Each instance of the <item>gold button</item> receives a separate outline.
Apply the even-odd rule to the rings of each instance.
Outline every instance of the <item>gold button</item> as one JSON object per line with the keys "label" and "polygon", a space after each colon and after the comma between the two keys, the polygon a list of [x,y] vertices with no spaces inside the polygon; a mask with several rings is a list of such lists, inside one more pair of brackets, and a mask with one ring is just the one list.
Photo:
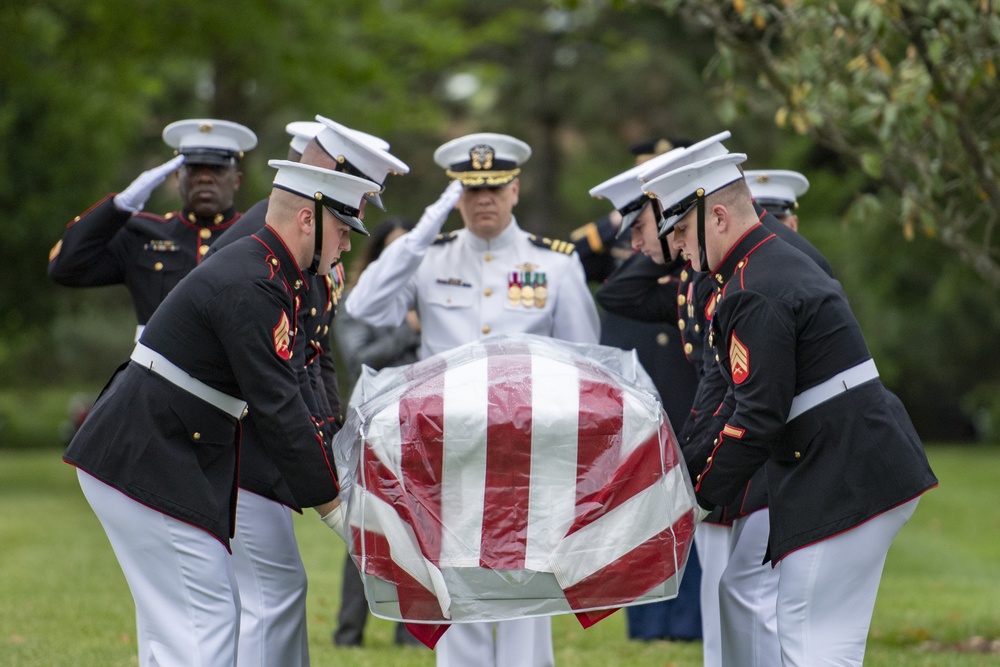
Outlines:
{"label": "gold button", "polygon": [[710,464],[712,462],[713,458],[714,457],[709,456],[706,460],[706,464]]}
{"label": "gold button", "polygon": [[689,355],[693,353],[693,344],[689,343],[685,343],[684,349],[685,353]]}
{"label": "gold button", "polygon": [[699,474],[696,479],[696,482],[700,483],[702,476],[703,475]]}
{"label": "gold button", "polygon": [[160,271],[164,268],[162,262],[156,262],[153,267],[155,271]]}
{"label": "gold button", "polygon": [[718,438],[715,438],[713,442],[714,445],[717,445],[718,443]]}
{"label": "gold button", "polygon": [[700,325],[696,324],[694,328],[695,332],[700,332]]}
{"label": "gold button", "polygon": [[278,260],[277,258],[272,257],[270,261],[271,265],[274,266],[278,266],[279,261]]}
{"label": "gold button", "polygon": [[657,343],[662,346],[666,346],[669,342],[669,338],[666,333],[660,332],[662,333],[657,334],[656,339]]}
{"label": "gold button", "polygon": [[203,245],[199,247],[199,254],[203,256],[204,255],[208,252],[209,248],[209,246],[205,245]]}
{"label": "gold button", "polygon": [[796,451],[794,452],[794,456],[796,459],[800,459],[801,457],[802,456],[800,451]]}
{"label": "gold button", "polygon": [[313,316],[315,316],[317,311],[315,307],[313,307],[312,309],[311,307],[310,314]]}
{"label": "gold button", "polygon": [[195,432],[192,434],[192,438],[195,440],[200,440],[201,436],[200,432]]}
{"label": "gold button", "polygon": [[329,327],[328,326],[324,326],[323,329],[323,334],[325,335],[328,333],[329,329]]}
{"label": "gold button", "polygon": [[720,360],[720,358],[718,354],[715,355],[715,359],[718,363]]}
{"label": "gold button", "polygon": [[484,295],[487,297],[491,296],[493,292],[492,291],[490,288],[486,288],[484,291]]}
{"label": "gold button", "polygon": [[685,295],[681,294],[679,296],[678,294],[677,302],[679,306],[684,306],[686,302],[686,298]]}
{"label": "gold button", "polygon": [[682,331],[684,330],[686,326],[686,322],[684,319],[680,319],[679,321],[678,319],[678,328]]}
{"label": "gold button", "polygon": [[78,222],[81,219],[80,216],[76,216],[74,219],[74,222]]}
{"label": "gold button", "polygon": [[738,263],[737,268],[743,268],[745,265],[745,260],[742,260]]}
{"label": "gold button", "polygon": [[683,281],[687,281],[688,279],[688,273],[686,270],[682,270],[682,272],[679,278]]}
{"label": "gold button", "polygon": [[322,327],[319,325],[317,325],[315,332],[316,334],[320,334]]}
{"label": "gold button", "polygon": [[248,413],[248,408],[246,407],[242,410],[241,419],[246,417]]}
{"label": "gold button", "polygon": [[211,236],[211,232],[210,230],[206,228],[202,228],[199,232],[199,234],[200,238],[205,239],[209,239]]}
{"label": "gold button", "polygon": [[165,214],[165,219],[169,220],[170,219],[174,216],[174,213],[172,212]]}
{"label": "gold button", "polygon": [[489,326],[488,325],[482,327],[482,332],[485,334],[489,334],[491,330]]}
{"label": "gold button", "polygon": [[484,261],[488,262],[492,261],[493,257],[492,254],[488,253],[487,252],[484,256]]}

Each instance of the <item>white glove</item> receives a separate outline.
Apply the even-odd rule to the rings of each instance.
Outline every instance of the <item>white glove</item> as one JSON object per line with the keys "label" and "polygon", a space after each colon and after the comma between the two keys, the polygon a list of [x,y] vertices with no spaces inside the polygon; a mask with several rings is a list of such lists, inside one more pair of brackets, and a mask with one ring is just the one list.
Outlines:
{"label": "white glove", "polygon": [[425,248],[431,244],[443,225],[449,214],[461,196],[463,187],[459,181],[453,180],[444,191],[437,201],[427,207],[415,227],[407,235],[414,247]]}
{"label": "white glove", "polygon": [[185,160],[184,155],[179,155],[164,164],[141,173],[127,188],[114,197],[114,204],[120,210],[135,213],[142,209],[153,191],[164,182],[168,175],[178,170]]}
{"label": "white glove", "polygon": [[332,511],[325,515],[321,516],[321,520],[335,532],[342,539],[347,543],[343,505],[339,504]]}

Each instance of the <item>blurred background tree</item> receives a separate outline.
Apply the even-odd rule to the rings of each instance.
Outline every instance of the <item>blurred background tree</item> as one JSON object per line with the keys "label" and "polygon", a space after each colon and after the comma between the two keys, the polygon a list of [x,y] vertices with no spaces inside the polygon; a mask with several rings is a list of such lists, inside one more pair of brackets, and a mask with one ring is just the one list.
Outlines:
{"label": "blurred background tree", "polygon": [[[470,131],[508,132],[529,141],[535,153],[524,171],[518,218],[524,228],[561,237],[608,209],[586,190],[630,165],[629,144],[657,136],[704,137],[727,128],[734,133],[728,147],[750,154],[749,168],[788,168],[805,172],[813,186],[801,201],[802,232],[828,256],[854,305],[882,374],[910,408],[925,438],[987,438],[1000,416],[1000,282],[997,278],[997,86],[995,69],[1000,41],[997,11],[990,2],[785,2],[665,0],[468,3],[463,0],[273,0],[245,4],[141,0],[34,0],[0,5],[0,200],[7,217],[0,255],[8,277],[0,285],[0,396],[63,388],[97,390],[130,348],[134,319],[123,288],[71,290],[54,286],[45,275],[46,256],[67,222],[109,192],[121,190],[140,172],[171,157],[159,134],[167,123],[184,117],[221,117],[255,129],[261,142],[244,162],[245,181],[236,205],[244,209],[268,193],[272,172],[265,163],[287,152],[286,123],[320,114],[386,139],[413,171],[387,181],[387,213],[417,217],[446,184],[431,156],[436,145]],[[180,200],[168,181],[147,204],[148,211],[173,211]],[[384,213],[370,209],[368,221],[376,225]]]}

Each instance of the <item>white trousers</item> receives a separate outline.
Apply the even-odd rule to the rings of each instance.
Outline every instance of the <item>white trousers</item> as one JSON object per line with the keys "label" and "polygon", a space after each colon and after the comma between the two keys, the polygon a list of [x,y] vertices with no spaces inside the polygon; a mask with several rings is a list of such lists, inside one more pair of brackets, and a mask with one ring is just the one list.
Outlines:
{"label": "white trousers", "polygon": [[232,542],[233,564],[242,608],[241,610],[237,667],[309,667],[308,640],[306,626],[306,604],[307,580],[295,536],[291,511],[288,507],[240,488],[238,497],[236,532]]}
{"label": "white trousers", "polygon": [[554,663],[551,630],[551,618],[546,616],[506,621],[454,624],[442,636],[435,649],[437,667],[552,667]]}
{"label": "white trousers", "polygon": [[783,667],[853,667],[862,665],[878,587],[889,547],[898,532],[914,512],[919,499],[914,499],[848,531],[791,553],[778,562],[779,584],[777,604],[777,620]]}
{"label": "white trousers", "polygon": [[85,497],[104,527],[131,591],[135,603],[140,667],[232,667],[236,662],[240,604],[230,556],[223,544],[209,533],[144,506],[79,469],[78,478]]}
{"label": "white trousers", "polygon": [[721,628],[722,664],[728,667],[774,667],[780,664],[780,649],[777,631],[777,616],[778,572],[768,564],[762,563],[767,547],[769,532],[769,513],[766,507],[734,521],[731,532],[729,559],[719,583],[719,597]]}
{"label": "white trousers", "polygon": [[702,568],[702,575],[700,593],[702,624],[704,667],[723,667],[719,589],[720,581],[729,559],[729,552],[732,530],[729,526],[703,522],[698,525],[695,532],[695,539],[699,561]]}

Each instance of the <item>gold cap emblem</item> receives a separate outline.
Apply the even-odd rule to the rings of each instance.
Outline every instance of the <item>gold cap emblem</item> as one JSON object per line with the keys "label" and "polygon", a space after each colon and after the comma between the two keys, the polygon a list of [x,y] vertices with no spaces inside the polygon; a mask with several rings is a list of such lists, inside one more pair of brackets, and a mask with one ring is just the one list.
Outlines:
{"label": "gold cap emblem", "polygon": [[472,168],[476,170],[488,170],[492,168],[495,151],[490,145],[481,144],[473,147],[470,151],[470,159]]}

